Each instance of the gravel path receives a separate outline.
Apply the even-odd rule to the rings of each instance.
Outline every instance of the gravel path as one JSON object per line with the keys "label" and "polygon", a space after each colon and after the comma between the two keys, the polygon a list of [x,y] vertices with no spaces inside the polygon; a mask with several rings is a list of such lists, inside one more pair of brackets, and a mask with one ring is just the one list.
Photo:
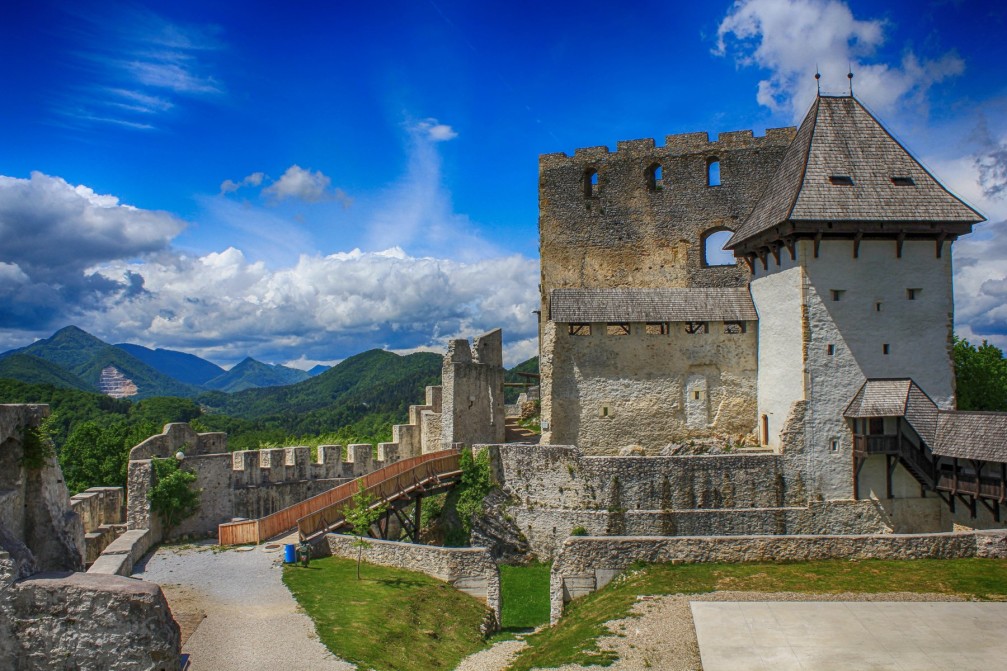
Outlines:
{"label": "gravel path", "polygon": [[183,652],[191,654],[192,671],[273,671],[280,669],[295,671],[347,671],[356,667],[333,656],[318,639],[312,622],[298,607],[291,594],[281,582],[280,548],[266,551],[263,546],[215,552],[207,542],[199,545],[161,547],[134,571],[134,577],[160,584],[176,618],[183,629]]}

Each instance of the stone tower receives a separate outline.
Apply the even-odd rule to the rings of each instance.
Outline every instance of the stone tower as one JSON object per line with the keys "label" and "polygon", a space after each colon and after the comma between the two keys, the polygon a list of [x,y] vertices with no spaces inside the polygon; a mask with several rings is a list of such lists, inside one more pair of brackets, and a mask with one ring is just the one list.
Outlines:
{"label": "stone tower", "polygon": [[953,321],[951,242],[984,218],[948,191],[852,96],[816,98],[766,191],[728,245],[738,257],[746,259],[752,273],[751,294],[759,316],[758,357],[758,409],[760,442],[774,448],[804,452],[811,485],[828,498],[850,498],[851,433],[842,412],[867,378],[911,378],[942,408],[954,407],[954,375],[951,353]]}

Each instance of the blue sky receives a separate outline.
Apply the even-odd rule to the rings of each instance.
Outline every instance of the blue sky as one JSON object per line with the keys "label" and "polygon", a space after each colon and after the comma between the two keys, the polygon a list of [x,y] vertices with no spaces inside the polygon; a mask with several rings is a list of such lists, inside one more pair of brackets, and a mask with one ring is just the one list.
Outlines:
{"label": "blue sky", "polygon": [[1006,11],[994,2],[844,2],[824,0],[753,0],[717,3],[640,2],[627,9],[608,3],[393,1],[369,7],[315,3],[281,7],[265,3],[22,3],[5,7],[0,27],[1,86],[0,127],[0,350],[23,345],[72,322],[105,339],[187,350],[228,366],[246,356],[303,366],[334,361],[371,347],[439,349],[445,340],[503,326],[510,364],[534,354],[537,299],[537,155],[679,132],[763,129],[796,124],[812,101],[816,64],[826,91],[844,91],[851,63],[857,95],[947,184],[990,218],[971,238],[955,244],[958,332],[1007,346],[1007,236],[1000,225],[1007,217],[1007,138]]}

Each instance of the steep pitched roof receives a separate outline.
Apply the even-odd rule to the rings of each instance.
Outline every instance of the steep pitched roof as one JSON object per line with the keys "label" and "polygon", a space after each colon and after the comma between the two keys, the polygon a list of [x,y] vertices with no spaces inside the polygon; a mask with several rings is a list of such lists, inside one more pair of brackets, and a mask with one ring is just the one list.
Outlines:
{"label": "steep pitched roof", "polygon": [[935,443],[939,409],[924,391],[909,378],[900,379],[868,379],[853,398],[844,411],[844,416],[848,418],[891,417],[904,417],[917,434],[932,447]]}
{"label": "steep pitched roof", "polygon": [[756,321],[758,317],[748,288],[629,288],[593,289],[562,288],[550,292],[550,320],[563,323],[707,321]]}
{"label": "steep pitched roof", "polygon": [[824,226],[828,222],[912,223],[970,225],[984,221],[984,217],[946,189],[852,96],[824,97],[816,98],[769,186],[749,216],[727,244],[733,248],[785,222]]}

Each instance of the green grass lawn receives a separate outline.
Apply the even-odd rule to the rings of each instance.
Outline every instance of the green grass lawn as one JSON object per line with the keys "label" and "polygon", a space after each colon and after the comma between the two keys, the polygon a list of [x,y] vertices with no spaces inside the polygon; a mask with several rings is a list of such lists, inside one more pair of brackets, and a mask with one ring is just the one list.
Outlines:
{"label": "green grass lawn", "polygon": [[290,565],[284,567],[283,581],[314,622],[320,639],[334,655],[357,664],[359,668],[380,671],[437,671],[454,668],[461,659],[486,646],[479,630],[485,611],[484,604],[444,583],[420,573],[368,564],[362,565],[362,580],[355,579],[356,561],[330,557],[312,561],[308,569]]}
{"label": "green grass lawn", "polygon": [[505,630],[516,630],[533,628],[548,623],[550,610],[549,597],[549,588],[551,563],[535,563],[524,566],[501,565],[501,627]]}
{"label": "green grass lawn", "polygon": [[802,592],[835,593],[845,592],[862,593],[902,592],[954,594],[977,599],[1003,599],[1007,593],[1007,561],[984,559],[883,561],[877,560],[853,562],[842,560],[780,564],[775,563],[654,565],[630,572],[597,592],[568,604],[562,620],[556,625],[526,638],[530,646],[513,663],[510,671],[526,671],[534,667],[549,668],[567,663],[609,665],[615,658],[597,648],[597,638],[608,633],[605,622],[627,616],[638,595],[693,593],[719,591]]}

